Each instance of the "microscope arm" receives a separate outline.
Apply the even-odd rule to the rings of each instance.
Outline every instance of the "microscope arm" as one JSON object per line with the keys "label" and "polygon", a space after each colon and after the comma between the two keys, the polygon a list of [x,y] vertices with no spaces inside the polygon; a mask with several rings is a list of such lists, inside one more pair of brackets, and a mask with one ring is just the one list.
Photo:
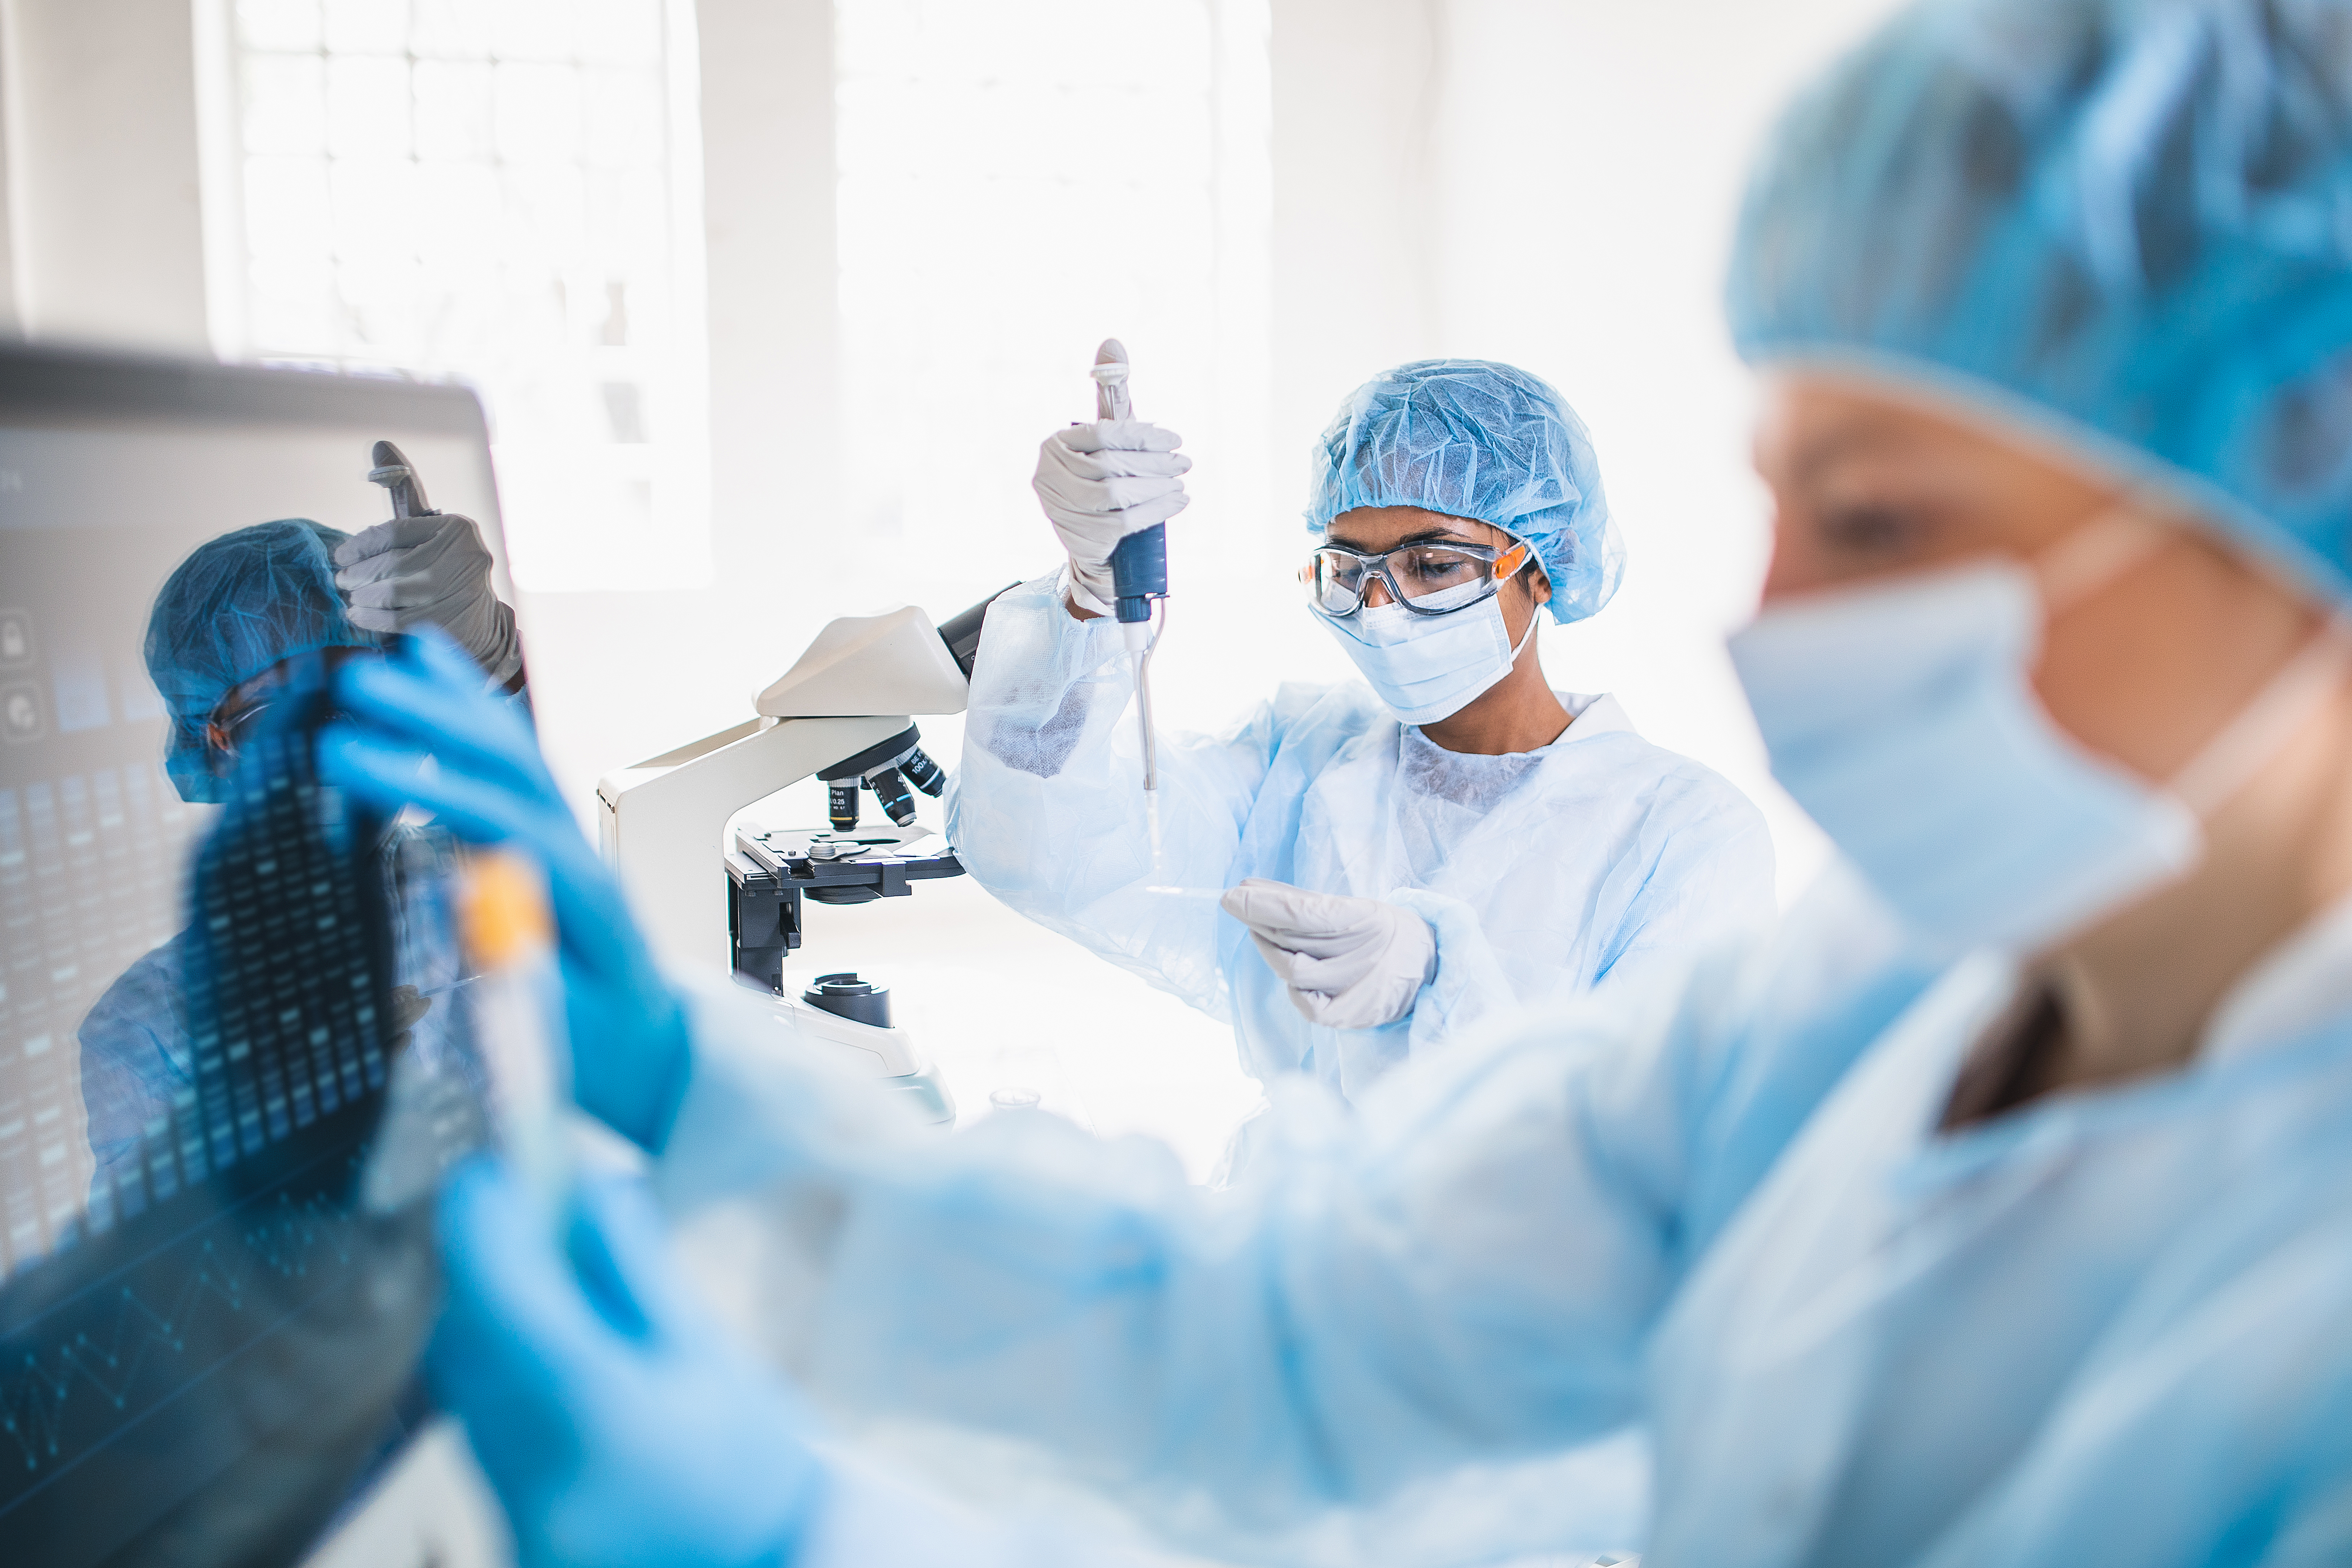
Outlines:
{"label": "microscope arm", "polygon": [[726,828],[733,814],[778,790],[846,762],[910,729],[913,715],[961,713],[990,600],[982,600],[937,627],[923,610],[910,605],[876,616],[843,617],[828,623],[784,675],[758,694],[755,719],[605,776],[598,785],[601,843],[656,952],[670,964],[727,974],[731,968],[725,878]]}
{"label": "microscope arm", "polygon": [[912,720],[900,716],[758,718],[604,777],[598,786],[601,844],[657,955],[673,966],[726,973],[730,951],[721,865],[728,821],[734,814],[763,797],[907,731]]}

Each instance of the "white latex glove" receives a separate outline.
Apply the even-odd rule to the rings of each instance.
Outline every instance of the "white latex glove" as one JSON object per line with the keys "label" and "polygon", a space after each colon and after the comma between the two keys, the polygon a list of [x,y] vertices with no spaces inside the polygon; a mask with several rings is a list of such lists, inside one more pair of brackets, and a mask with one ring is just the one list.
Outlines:
{"label": "white latex glove", "polygon": [[521,657],[512,610],[495,596],[490,579],[492,558],[473,519],[446,512],[386,521],[360,532],[335,549],[336,583],[349,599],[352,624],[364,630],[381,633],[407,632],[420,626],[438,626],[458,643],[496,684],[509,685],[521,671]]}
{"label": "white latex glove", "polygon": [[1396,1021],[1412,1014],[1419,991],[1436,976],[1436,946],[1430,925],[1418,914],[1387,901],[1313,891],[1265,879],[1249,879],[1227,891],[1220,901],[1223,909],[1249,928],[1253,941],[1273,972],[1288,986],[1291,1001],[1310,1022],[1336,1028],[1370,1027]]}
{"label": "white latex glove", "polygon": [[1174,449],[1181,443],[1177,433],[1131,418],[1075,425],[1055,433],[1043,443],[1033,486],[1069,556],[1072,599],[1081,607],[1104,616],[1112,612],[1111,552],[1125,535],[1169,520],[1190,503],[1181,478],[1192,466],[1191,459]]}

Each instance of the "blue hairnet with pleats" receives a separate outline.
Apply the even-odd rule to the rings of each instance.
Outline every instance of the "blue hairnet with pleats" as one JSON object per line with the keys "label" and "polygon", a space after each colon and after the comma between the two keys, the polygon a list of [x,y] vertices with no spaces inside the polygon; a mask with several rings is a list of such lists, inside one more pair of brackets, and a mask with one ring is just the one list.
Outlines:
{"label": "blue hairnet with pleats", "polygon": [[1612,520],[1590,436],[1580,419],[1555,390],[1539,378],[1505,363],[1438,358],[1410,363],[1379,375],[1351,394],[1316,447],[1308,529],[1319,534],[1340,513],[1365,507],[1407,506],[1488,523],[1530,544],[1552,584],[1551,614],[1559,622],[1577,621],[1600,610],[1614,594],[1623,571],[1623,551]]}
{"label": "blue hairnet with pleats", "polygon": [[184,800],[214,803],[226,797],[228,761],[206,743],[205,725],[229,690],[294,654],[329,647],[376,647],[381,639],[351,625],[334,582],[331,551],[349,535],[307,520],[289,518],[222,534],[199,547],[168,577],[152,610],[143,648],[148,670],[172,717],[165,769]]}
{"label": "blue hairnet with pleats", "polygon": [[2343,0],[1931,0],[1900,14],[1790,110],[1750,182],[1727,291],[1733,334],[1750,363],[1825,362],[1935,385],[1996,416],[2043,428],[2130,480],[2163,488],[2332,599],[2352,599],[2352,5]]}

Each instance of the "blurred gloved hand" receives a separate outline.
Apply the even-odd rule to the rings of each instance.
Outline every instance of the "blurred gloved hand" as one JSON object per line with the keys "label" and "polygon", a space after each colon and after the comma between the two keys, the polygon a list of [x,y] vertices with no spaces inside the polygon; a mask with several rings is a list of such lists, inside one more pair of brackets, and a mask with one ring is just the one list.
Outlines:
{"label": "blurred gloved hand", "polygon": [[505,1169],[486,1160],[461,1168],[445,1188],[438,1221],[449,1294],[425,1363],[437,1400],[458,1419],[511,1524],[520,1568],[783,1568],[821,1502],[824,1471],[803,1441],[809,1426],[782,1382],[733,1346],[678,1289],[657,1215],[641,1191],[609,1180],[579,1191],[560,1251],[549,1212]]}
{"label": "blurred gloved hand", "polygon": [[348,597],[352,624],[364,630],[383,633],[409,632],[429,625],[445,630],[498,686],[510,685],[522,668],[512,609],[496,597],[490,581],[492,559],[475,521],[457,513],[439,514],[388,521],[367,529],[340,544],[333,552],[337,587]]}
{"label": "blurred gloved hand", "polygon": [[419,988],[412,984],[398,984],[392,988],[388,997],[392,1011],[387,1028],[387,1047],[394,1055],[405,1051],[413,1042],[414,1026],[430,1013],[434,999],[423,995]]}
{"label": "blurred gloved hand", "polygon": [[1192,466],[1190,458],[1178,452],[1180,435],[1131,418],[1073,425],[1044,441],[1033,485],[1069,557],[1072,597],[1078,606],[1099,615],[1111,614],[1113,591],[1109,560],[1115,546],[1128,534],[1169,520],[1190,503],[1181,478]]}
{"label": "blurred gloved hand", "polygon": [[576,1100],[583,1108],[648,1151],[659,1152],[684,1092],[688,1061],[685,1012],[646,949],[612,873],[589,844],[546,769],[530,727],[515,705],[488,692],[467,656],[438,631],[427,627],[386,658],[352,659],[337,671],[336,696],[341,713],[320,735],[321,777],[388,813],[415,804],[467,842],[512,844],[539,858],[545,869],[557,925]]}
{"label": "blurred gloved hand", "polygon": [[1252,940],[1276,975],[1288,986],[1292,1002],[1310,1022],[1336,1028],[1370,1027],[1400,1020],[1412,1013],[1420,990],[1436,975],[1436,948],[1431,927],[1418,913],[1381,900],[1318,892],[1268,879],[1249,878],[1224,893],[1221,907],[1249,928]]}

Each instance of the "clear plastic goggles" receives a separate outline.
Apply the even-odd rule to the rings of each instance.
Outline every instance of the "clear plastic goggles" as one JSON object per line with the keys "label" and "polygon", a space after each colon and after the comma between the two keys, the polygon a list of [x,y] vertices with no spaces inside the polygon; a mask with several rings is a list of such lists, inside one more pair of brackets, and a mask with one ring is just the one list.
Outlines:
{"label": "clear plastic goggles", "polygon": [[[282,660],[231,689],[215,709],[206,726],[206,743],[223,757],[234,757],[263,726],[271,711],[288,692],[289,663]],[[350,659],[374,651],[356,647],[336,646],[320,650],[330,671]]]}
{"label": "clear plastic goggles", "polygon": [[1475,605],[1494,595],[1532,557],[1528,545],[1517,542],[1502,548],[1466,543],[1424,542],[1405,545],[1381,554],[1364,554],[1337,544],[1317,548],[1299,574],[1315,610],[1336,618],[1356,613],[1371,582],[1381,582],[1393,600],[1416,615],[1437,616]]}

